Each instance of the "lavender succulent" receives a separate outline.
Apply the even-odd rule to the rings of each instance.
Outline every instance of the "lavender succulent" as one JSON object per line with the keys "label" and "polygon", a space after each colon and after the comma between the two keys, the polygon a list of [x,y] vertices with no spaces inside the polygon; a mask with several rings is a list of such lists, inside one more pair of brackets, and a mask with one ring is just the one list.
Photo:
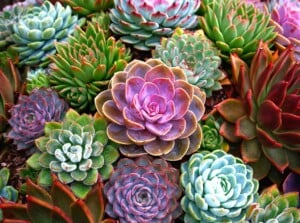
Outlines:
{"label": "lavender succulent", "polygon": [[106,213],[114,218],[119,218],[120,223],[136,222],[151,223],[170,223],[180,216],[182,212],[178,200],[181,195],[181,190],[178,184],[179,178],[179,174],[178,170],[174,168],[163,159],[152,159],[148,156],[143,156],[135,160],[124,158],[119,161],[114,173],[104,187],[104,192],[107,197],[108,201],[106,208]]}
{"label": "lavender succulent", "polygon": [[39,137],[43,135],[46,122],[51,121],[60,121],[63,117],[68,108],[68,106],[66,102],[58,97],[58,94],[54,91],[50,89],[34,89],[30,95],[20,95],[17,104],[12,107],[10,111],[11,117],[8,121],[12,129],[8,132],[8,137],[12,139],[17,146],[17,150],[29,149],[34,146],[34,140]]}
{"label": "lavender succulent", "polygon": [[183,70],[178,67],[168,67],[158,59],[149,59],[146,62],[135,60],[128,64],[124,71],[117,72],[112,78],[110,82],[110,88],[100,93],[95,100],[97,109],[100,114],[105,116],[110,122],[107,129],[108,138],[120,144],[120,152],[126,156],[133,157],[139,156],[147,153],[154,156],[161,156],[168,160],[179,160],[185,155],[197,151],[200,146],[202,138],[201,126],[197,123],[201,118],[205,109],[204,104],[205,98],[205,94],[197,87],[188,83]]}

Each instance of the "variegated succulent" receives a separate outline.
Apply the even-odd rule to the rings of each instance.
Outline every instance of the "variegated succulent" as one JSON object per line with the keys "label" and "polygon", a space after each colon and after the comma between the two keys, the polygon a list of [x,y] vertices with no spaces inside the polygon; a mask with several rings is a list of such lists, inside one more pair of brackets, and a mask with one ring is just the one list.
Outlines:
{"label": "variegated succulent", "polygon": [[95,99],[96,107],[99,113],[107,118],[110,122],[107,129],[108,138],[120,144],[120,152],[126,156],[133,157],[149,154],[155,156],[161,156],[168,160],[180,160],[185,155],[196,152],[200,146],[202,139],[202,133],[200,125],[198,123],[204,113],[205,94],[197,87],[188,83],[183,70],[178,67],[169,67],[157,59],[150,59],[145,62],[139,60],[135,60],[128,64],[124,71],[117,72],[112,78],[110,84],[110,88],[100,93]]}
{"label": "variegated succulent", "polygon": [[201,5],[202,7],[202,16],[200,16],[200,24],[208,38],[212,40],[221,51],[222,58],[229,61],[229,57],[231,53],[235,53],[244,60],[251,60],[255,53],[260,40],[262,40],[270,45],[276,37],[275,26],[270,25],[270,15],[265,14],[251,4],[246,4],[246,2],[238,0],[203,0]]}
{"label": "variegated succulent", "polygon": [[220,132],[226,139],[232,142],[239,142],[241,139],[241,155],[244,161],[248,163],[254,168],[255,175],[259,180],[268,175],[272,164],[281,173],[288,167],[297,173],[300,173],[300,131],[299,127],[300,123],[300,64],[296,62],[294,52],[292,46],[288,47],[278,58],[272,54],[267,45],[261,42],[252,62],[250,67],[236,55],[231,55],[231,60],[233,72],[233,83],[241,98],[229,98],[216,105],[217,112],[224,118],[224,122],[221,127]]}
{"label": "variegated succulent", "polygon": [[56,52],[55,46],[55,42],[64,42],[73,31],[76,25],[82,25],[85,19],[78,19],[77,16],[73,16],[69,5],[65,9],[58,1],[54,6],[50,1],[46,1],[40,6],[35,6],[28,9],[20,18],[17,23],[13,24],[13,35],[11,36],[14,42],[10,49],[12,49],[19,53],[19,65],[33,65],[46,66],[50,61],[48,57]]}
{"label": "variegated succulent", "polygon": [[110,27],[114,33],[121,36],[120,38],[124,43],[132,44],[135,49],[147,51],[154,47],[160,43],[160,38],[166,36],[170,36],[176,27],[180,27],[186,29],[194,28],[197,24],[197,17],[194,13],[198,10],[201,0],[114,0],[114,7],[110,12],[112,23]]}
{"label": "variegated succulent", "polygon": [[87,27],[85,31],[78,27],[73,36],[69,37],[68,43],[57,44],[56,46],[58,53],[50,57],[54,63],[50,65],[52,70],[50,77],[50,85],[64,98],[68,101],[71,107],[79,111],[95,112],[94,97],[103,90],[107,88],[110,78],[118,71],[123,70],[129,60],[131,59],[130,52],[120,41],[116,41],[113,37],[106,37],[107,33],[103,30],[101,28],[99,23],[88,23]]}
{"label": "variegated succulent", "polygon": [[40,171],[38,179],[39,184],[47,186],[51,186],[51,173],[57,174],[59,180],[65,184],[70,184],[72,190],[76,196],[83,198],[97,181],[99,172],[103,180],[108,179],[113,169],[112,163],[117,159],[119,154],[114,144],[109,142],[106,133],[106,129],[107,125],[105,120],[99,117],[94,118],[86,114],[80,115],[75,111],[71,109],[66,113],[63,122],[48,122],[45,126],[45,135],[39,138],[35,141],[40,153],[35,153],[27,160],[27,164],[31,167]]}
{"label": "variegated succulent", "polygon": [[49,70],[41,68],[36,68],[38,69],[32,69],[27,72],[27,78],[26,89],[28,94],[30,94],[34,88],[46,88],[50,87],[49,76]]}

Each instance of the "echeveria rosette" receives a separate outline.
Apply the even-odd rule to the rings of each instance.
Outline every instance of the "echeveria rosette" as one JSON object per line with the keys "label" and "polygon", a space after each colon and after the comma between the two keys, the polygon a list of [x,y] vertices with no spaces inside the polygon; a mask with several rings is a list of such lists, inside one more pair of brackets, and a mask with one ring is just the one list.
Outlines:
{"label": "echeveria rosette", "polygon": [[30,149],[34,147],[34,140],[38,138],[44,134],[44,127],[46,122],[53,121],[58,121],[62,120],[68,108],[68,104],[64,100],[60,98],[56,92],[51,89],[40,88],[42,89],[35,89],[28,95],[20,95],[17,103],[10,110],[11,118],[7,121],[11,127],[11,129],[6,137],[13,139],[13,143],[17,145],[17,149],[20,150]]}
{"label": "echeveria rosette", "polygon": [[65,184],[70,184],[72,190],[76,196],[83,198],[91,188],[97,181],[99,172],[103,180],[108,179],[113,169],[112,163],[116,161],[119,155],[115,144],[109,142],[106,133],[107,122],[101,118],[94,118],[88,114],[79,115],[75,110],[69,109],[62,122],[48,122],[45,126],[45,135],[35,140],[36,145],[40,152],[32,155],[27,162],[30,166],[40,171],[38,179],[39,184],[47,186],[51,185],[51,173],[56,174],[61,182]]}
{"label": "echeveria rosette", "polygon": [[299,127],[300,123],[300,64],[295,60],[293,47],[291,46],[281,53],[278,58],[272,54],[267,45],[261,42],[256,54],[253,59],[250,68],[237,55],[232,55],[231,60],[233,72],[232,80],[236,89],[240,96],[239,98],[229,98],[216,105],[216,109],[224,120],[221,127],[220,132],[225,138],[231,142],[241,142],[241,155],[244,161],[248,163],[254,168],[255,177],[261,179],[267,176],[272,165],[281,173],[288,167],[296,173],[300,173],[300,131]]}
{"label": "echeveria rosette", "polygon": [[101,24],[89,22],[85,31],[79,27],[76,30],[73,35],[69,37],[68,43],[56,44],[57,54],[52,56],[51,59],[54,63],[50,65],[52,71],[49,77],[51,87],[58,91],[59,94],[69,102],[70,106],[78,111],[95,112],[94,97],[103,90],[106,89],[110,79],[117,71],[123,70],[127,63],[131,58],[130,52],[121,41],[116,41],[114,37],[107,37],[107,32],[101,28]]}
{"label": "echeveria rosette", "polygon": [[139,50],[147,51],[159,44],[161,37],[171,36],[171,35],[176,27],[187,29],[195,28],[197,24],[197,17],[195,14],[200,6],[200,0],[114,0],[114,7],[110,12],[112,23],[110,27],[114,33],[121,36],[120,39],[124,42],[133,45],[133,47]]}
{"label": "echeveria rosette", "polygon": [[298,192],[293,192],[281,194],[276,185],[273,185],[263,190],[259,197],[258,197],[257,201],[250,205],[247,211],[247,221],[245,222],[258,223],[264,222],[267,223],[300,223],[300,209],[297,208],[298,202]]}
{"label": "echeveria rosette", "polygon": [[154,57],[160,59],[169,66],[178,66],[184,70],[187,77],[188,82],[199,87],[199,88],[205,92],[207,97],[212,97],[212,91],[220,90],[222,87],[220,81],[225,78],[224,74],[219,68],[221,61],[218,49],[214,45],[204,34],[202,30],[199,30],[193,33],[189,31],[185,31],[181,28],[177,28],[171,37],[162,39],[161,44],[157,46],[153,52]]}
{"label": "echeveria rosette", "polygon": [[107,133],[109,138],[120,145],[120,150],[123,155],[130,157],[134,157],[149,154],[155,156],[161,156],[168,160],[173,161],[182,159],[184,155],[190,154],[198,150],[200,146],[202,138],[202,133],[201,128],[198,122],[201,118],[205,109],[204,104],[205,98],[205,94],[197,87],[188,83],[183,70],[178,67],[169,67],[157,59],[150,59],[145,62],[143,61],[135,60],[128,64],[124,71],[117,72],[112,78],[110,84],[110,88],[100,93],[95,99],[96,107],[99,113],[105,116],[111,122],[108,124]]}
{"label": "echeveria rosette", "polygon": [[246,4],[246,2],[238,0],[203,0],[201,5],[202,11],[202,16],[200,16],[200,24],[207,37],[214,42],[221,52],[221,56],[225,61],[229,61],[230,54],[234,53],[243,59],[250,61],[254,55],[258,46],[260,40],[262,40],[271,46],[273,41],[276,37],[275,26],[270,25],[270,15],[264,13],[251,4]]}
{"label": "echeveria rosette", "polygon": [[42,88],[42,87],[46,88],[50,87],[49,76],[49,70],[41,68],[36,68],[38,69],[33,69],[28,71],[27,74],[26,92],[30,94],[33,89],[38,88]]}
{"label": "echeveria rosette", "polygon": [[170,223],[180,216],[182,212],[178,199],[180,198],[182,192],[179,183],[179,171],[171,166],[169,163],[162,159],[154,159],[149,156],[143,156],[136,159],[132,159],[124,158],[120,160],[114,172],[104,187],[104,193],[108,200],[106,208],[106,213],[113,218],[118,218],[121,223],[135,222],[152,223]]}
{"label": "echeveria rosette", "polygon": [[50,61],[48,56],[56,53],[55,44],[57,42],[62,42],[66,41],[69,35],[72,34],[76,25],[82,25],[86,19],[78,19],[78,17],[72,15],[72,12],[69,6],[63,7],[58,1],[54,6],[50,1],[46,1],[40,6],[35,6],[28,9],[13,26],[13,34],[11,37],[14,43],[10,48],[19,53],[19,65],[35,65],[44,66],[48,65]]}
{"label": "echeveria rosette", "polygon": [[184,195],[181,201],[181,205],[185,213],[184,219],[185,223],[196,223],[201,222],[205,223],[212,222],[225,222],[229,223],[242,222],[246,219],[246,211],[249,205],[253,203],[258,195],[257,193],[259,185],[257,180],[253,178],[253,171],[251,167],[244,164],[242,160],[230,154],[225,153],[223,150],[215,150],[212,152],[205,151],[193,154],[189,159],[181,165],[181,175],[180,180],[184,190]]}

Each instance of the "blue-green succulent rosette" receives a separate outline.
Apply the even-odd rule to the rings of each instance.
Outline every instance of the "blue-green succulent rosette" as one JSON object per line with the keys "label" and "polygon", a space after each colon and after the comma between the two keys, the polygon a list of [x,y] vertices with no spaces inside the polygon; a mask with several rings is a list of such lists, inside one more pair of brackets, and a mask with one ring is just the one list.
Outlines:
{"label": "blue-green succulent rosette", "polygon": [[258,181],[253,178],[253,171],[251,167],[243,163],[242,160],[221,150],[216,150],[212,152],[205,151],[193,154],[188,161],[183,163],[181,167],[182,174],[180,180],[185,194],[181,201],[181,205],[185,213],[184,218],[184,223],[194,223],[219,222],[234,223],[245,221],[247,208],[255,201],[258,195],[257,193],[259,186]]}

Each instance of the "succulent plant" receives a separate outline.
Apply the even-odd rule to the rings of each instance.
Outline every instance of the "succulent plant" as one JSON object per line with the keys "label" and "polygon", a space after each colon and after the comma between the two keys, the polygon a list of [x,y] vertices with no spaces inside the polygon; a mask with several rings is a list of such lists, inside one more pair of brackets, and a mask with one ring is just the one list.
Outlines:
{"label": "succulent plant", "polygon": [[56,51],[54,42],[65,42],[69,35],[72,34],[76,25],[82,25],[85,19],[78,19],[77,16],[72,16],[72,12],[69,6],[65,8],[58,2],[54,5],[48,1],[46,1],[40,6],[35,6],[28,9],[13,26],[14,33],[11,37],[15,43],[10,48],[19,53],[19,65],[38,65],[42,67],[48,65],[49,61],[48,55],[54,54]]}
{"label": "succulent plant", "polygon": [[254,202],[257,196],[258,186],[258,181],[253,178],[253,172],[251,167],[244,164],[242,160],[230,154],[226,154],[223,150],[215,150],[211,152],[203,151],[192,155],[189,159],[181,165],[181,175],[180,180],[184,190],[184,195],[181,201],[181,205],[185,213],[184,220],[185,223],[211,222],[225,222],[229,223],[242,222],[246,219],[246,211],[250,204]]}
{"label": "succulent plant", "polygon": [[117,221],[110,219],[104,219],[104,211],[105,203],[102,190],[103,186],[100,180],[96,183],[92,190],[88,193],[84,200],[76,198],[69,188],[54,178],[50,193],[40,186],[35,184],[29,179],[27,181],[27,194],[26,198],[27,200],[26,204],[16,203],[7,203],[0,204],[0,208],[3,212],[4,220],[3,218],[3,223],[13,222],[48,223],[53,223],[51,222],[60,223],[117,223]]}
{"label": "succulent plant", "polygon": [[200,24],[207,37],[212,40],[221,51],[221,57],[224,59],[229,61],[229,57],[231,53],[235,53],[245,60],[251,60],[255,53],[260,40],[262,40],[270,45],[276,37],[275,26],[269,25],[270,21],[270,16],[262,12],[251,4],[247,4],[243,1],[235,0],[203,0],[201,5],[202,7],[203,14],[200,18]]}
{"label": "succulent plant", "polygon": [[160,59],[169,66],[178,66],[184,70],[189,83],[197,86],[205,92],[207,97],[212,97],[212,91],[220,90],[222,87],[219,81],[225,77],[224,73],[219,68],[222,59],[217,55],[219,54],[218,50],[214,45],[204,34],[202,30],[199,30],[194,33],[186,32],[178,27],[170,38],[162,38],[161,44],[157,46],[153,52],[154,57]]}
{"label": "succulent plant", "polygon": [[178,201],[181,195],[181,189],[178,184],[179,180],[179,171],[162,159],[153,159],[148,156],[143,156],[134,160],[132,159],[124,158],[119,161],[114,172],[104,187],[104,193],[108,200],[106,208],[106,213],[113,218],[118,218],[121,223],[135,222],[152,223],[170,223],[180,216],[182,212],[180,205]]}
{"label": "succulent plant", "polygon": [[[300,186],[299,188],[300,182],[300,174],[297,174],[292,172],[290,173],[289,173],[282,184],[282,187],[283,193],[294,192],[298,192],[299,195],[300,193]],[[300,196],[298,196],[298,208],[300,208]]]}
{"label": "succulent plant", "polygon": [[270,223],[274,222],[279,223],[300,223],[300,209],[297,209],[298,201],[298,193],[292,192],[281,195],[276,185],[274,185],[264,189],[255,203],[251,204],[247,212],[247,218],[248,222],[255,223],[259,223],[263,222]]}
{"label": "succulent plant", "polygon": [[242,139],[241,146],[241,155],[244,161],[250,164],[254,169],[255,177],[261,179],[268,175],[272,163],[281,173],[288,167],[295,172],[300,173],[300,133],[299,129],[300,119],[300,107],[298,106],[300,102],[300,91],[299,87],[300,79],[300,64],[296,62],[292,46],[288,47],[277,59],[272,54],[267,45],[261,42],[249,68],[237,55],[232,55],[231,60],[233,72],[233,83],[241,98],[229,98],[223,101],[216,106],[217,112],[223,117],[224,121],[221,127],[220,132],[226,139],[232,142],[238,142]]}
{"label": "succulent plant", "polygon": [[200,0],[166,0],[162,1],[150,0],[114,0],[115,6],[110,12],[112,23],[110,27],[115,34],[121,35],[121,40],[126,43],[132,44],[135,49],[147,51],[154,47],[160,43],[160,38],[164,36],[170,36],[176,27],[180,27],[186,29],[194,28],[197,24],[197,17],[195,13],[198,9],[200,5]]}
{"label": "succulent plant", "polygon": [[98,23],[103,31],[104,31],[106,38],[110,38],[108,37],[111,36],[110,29],[111,19],[110,21],[109,13],[107,12],[103,12],[103,11],[99,13],[95,13],[91,18],[91,22],[94,23]]}
{"label": "succulent plant", "polygon": [[38,69],[33,69],[27,72],[27,80],[26,87],[27,93],[31,93],[33,89],[38,88],[42,88],[42,87],[46,88],[50,87],[49,76],[49,71],[45,69],[41,68],[36,68]]}
{"label": "succulent plant", "polygon": [[47,122],[45,126],[45,135],[35,140],[37,148],[42,152],[33,154],[26,162],[29,166],[40,171],[38,181],[39,184],[47,186],[51,185],[51,173],[57,174],[59,180],[65,184],[71,184],[71,188],[75,195],[82,199],[86,195],[93,185],[97,182],[98,172],[104,180],[108,179],[113,169],[112,163],[116,161],[119,155],[115,145],[109,142],[105,131],[107,126],[106,121],[101,118],[94,118],[86,114],[80,115],[74,110],[70,109],[66,114],[63,122]]}
{"label": "succulent plant", "polygon": [[108,82],[115,72],[123,70],[127,63],[131,58],[130,53],[120,41],[117,41],[112,37],[107,38],[104,30],[101,29],[100,24],[96,23],[88,23],[86,31],[79,28],[76,30],[73,37],[69,37],[68,43],[64,44],[57,44],[56,48],[57,48],[58,53],[50,57],[54,63],[51,66],[52,72],[49,78],[50,80],[50,85],[59,92],[59,94],[69,102],[70,106],[78,111],[95,111],[94,97],[103,90],[107,88]]}
{"label": "succulent plant", "polygon": [[7,185],[9,179],[10,173],[8,168],[6,167],[4,167],[0,169],[0,198],[4,198],[6,200],[12,201],[16,202],[18,197],[18,192],[13,186],[9,185]]}
{"label": "succulent plant", "polygon": [[96,107],[99,113],[107,118],[110,122],[107,128],[108,137],[113,141],[119,144],[121,153],[126,156],[133,157],[148,154],[155,156],[161,156],[165,159],[174,161],[179,160],[185,155],[197,151],[200,146],[202,138],[201,126],[197,123],[201,118],[205,109],[204,104],[205,98],[205,94],[197,87],[188,83],[183,70],[178,67],[169,67],[157,59],[150,59],[145,62],[139,60],[135,60],[128,64],[124,71],[117,72],[112,78],[110,84],[110,88],[98,94],[95,100]]}
{"label": "succulent plant", "polygon": [[60,1],[72,7],[73,11],[81,15],[88,16],[98,12],[108,10],[108,9],[113,7],[114,5],[114,0],[62,0]]}
{"label": "succulent plant", "polygon": [[60,121],[63,117],[68,108],[67,103],[62,99],[60,99],[57,93],[51,89],[34,89],[30,95],[20,95],[18,99],[18,103],[11,108],[10,111],[11,116],[8,121],[11,127],[11,129],[8,134],[7,137],[12,139],[17,146],[17,150],[23,150],[27,149],[29,152],[34,146],[34,140],[38,138],[44,134],[44,127],[46,122],[53,121]]}

